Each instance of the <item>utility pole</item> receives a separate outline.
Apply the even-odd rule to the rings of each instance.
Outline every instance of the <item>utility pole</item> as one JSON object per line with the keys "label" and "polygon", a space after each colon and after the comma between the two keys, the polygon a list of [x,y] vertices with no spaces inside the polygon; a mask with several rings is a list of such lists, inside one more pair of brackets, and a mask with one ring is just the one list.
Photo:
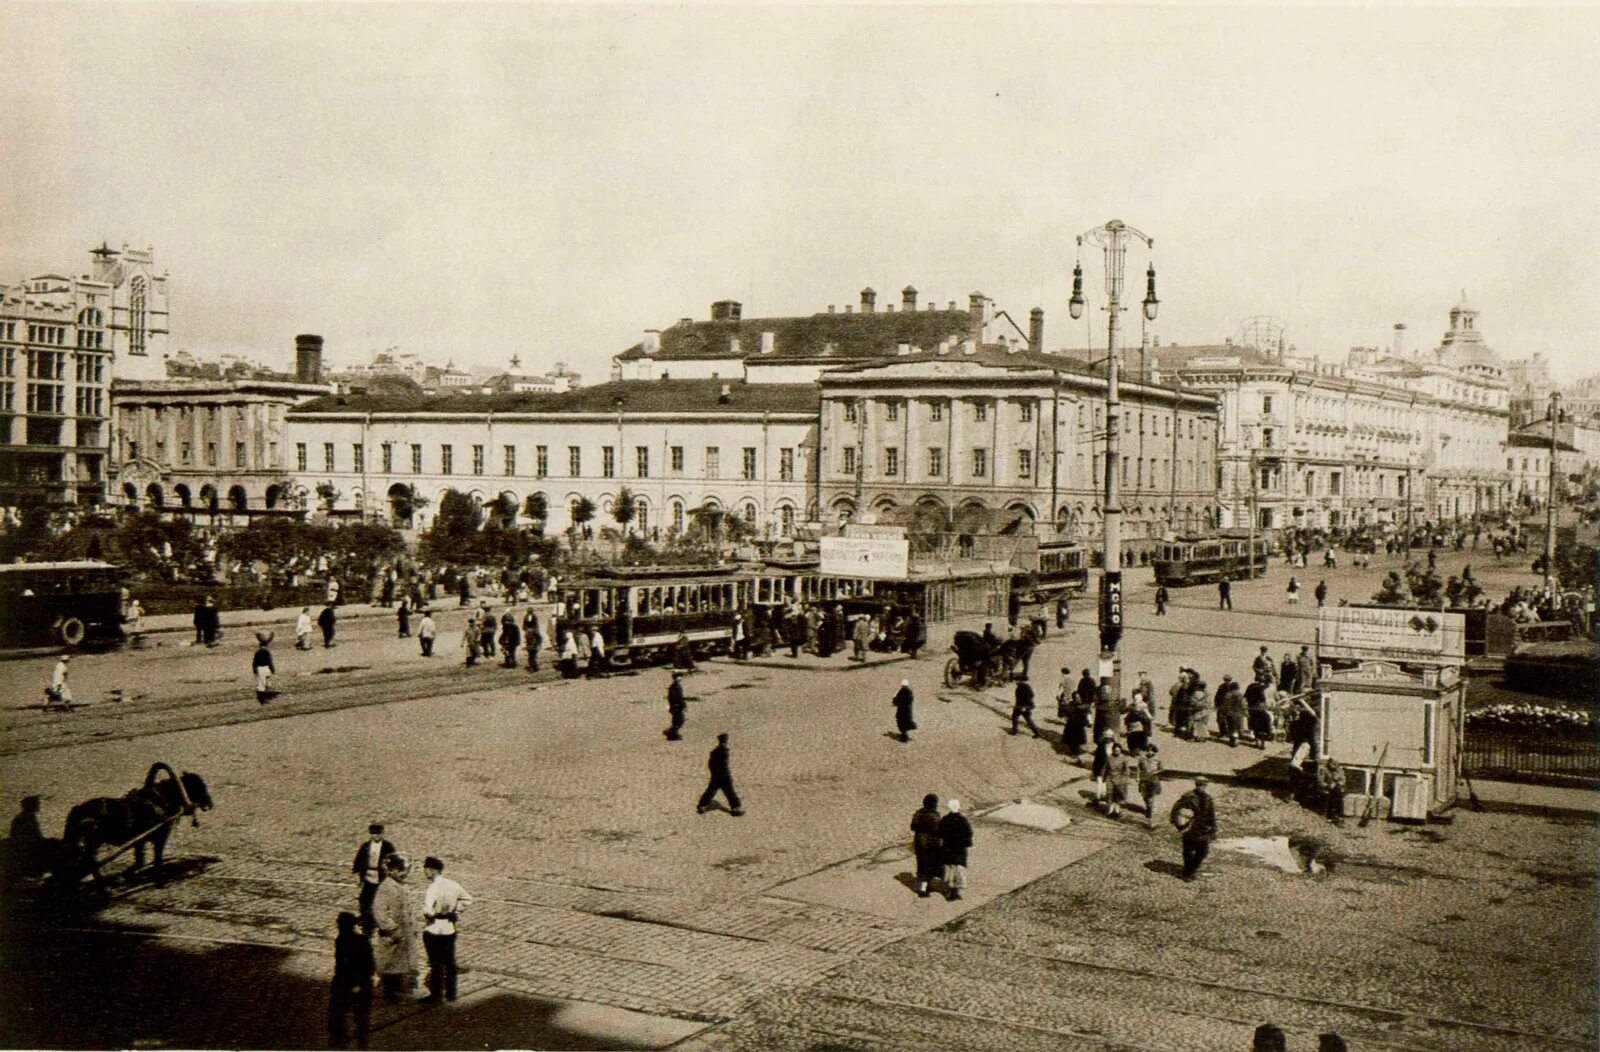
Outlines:
{"label": "utility pole", "polygon": [[1250,475],[1249,498],[1249,521],[1248,544],[1246,556],[1246,580],[1254,579],[1254,564],[1253,559],[1257,514],[1257,488],[1258,482],[1257,469],[1257,450],[1251,445],[1248,464]]}
{"label": "utility pole", "polygon": [[[1113,696],[1121,698],[1120,640],[1123,628],[1121,554],[1121,508],[1118,486],[1120,439],[1120,399],[1117,340],[1123,283],[1125,254],[1128,243],[1134,239],[1153,249],[1153,241],[1147,235],[1115,219],[1076,238],[1080,249],[1087,238],[1103,248],[1108,309],[1105,470],[1102,500],[1104,522],[1103,545],[1103,569],[1098,617],[1102,667],[1108,666]],[[1073,292],[1068,305],[1073,320],[1082,317],[1085,305],[1081,258],[1074,266]],[[1155,288],[1155,274],[1152,263],[1147,270],[1147,295],[1142,305],[1145,320],[1154,320],[1158,306]]]}
{"label": "utility pole", "polygon": [[1546,530],[1544,557],[1544,586],[1547,593],[1553,590],[1555,578],[1553,560],[1556,547],[1556,527],[1555,523],[1558,443],[1557,428],[1559,416],[1560,392],[1552,392],[1550,396],[1549,414],[1550,420],[1550,460],[1548,472]]}

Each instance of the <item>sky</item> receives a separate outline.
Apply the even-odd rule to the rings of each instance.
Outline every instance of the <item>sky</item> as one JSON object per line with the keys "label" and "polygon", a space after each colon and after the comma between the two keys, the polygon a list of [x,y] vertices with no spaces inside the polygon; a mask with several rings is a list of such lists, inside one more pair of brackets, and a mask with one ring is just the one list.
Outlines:
{"label": "sky", "polygon": [[[288,365],[296,332],[323,333],[332,363],[358,363],[386,346],[461,365],[572,366],[594,382],[644,330],[708,315],[713,300],[740,299],[746,316],[805,314],[854,303],[865,285],[893,304],[907,283],[940,304],[981,290],[1022,323],[1034,305],[1046,310],[1046,346],[1103,344],[1105,313],[1067,318],[1076,236],[1115,217],[1153,236],[1162,312],[1149,331],[1166,343],[1221,343],[1253,316],[1272,315],[1298,350],[1336,361],[1353,345],[1388,344],[1395,322],[1407,324],[1413,345],[1434,347],[1464,289],[1490,345],[1508,359],[1544,352],[1559,377],[1593,374],[1600,340],[1600,10],[1525,7],[624,6],[0,3],[0,280],[87,270],[94,245],[149,247],[171,276],[173,348]],[[1097,248],[1083,254],[1091,303],[1103,303],[1102,261]],[[1139,299],[1147,252],[1129,251],[1128,282]]]}

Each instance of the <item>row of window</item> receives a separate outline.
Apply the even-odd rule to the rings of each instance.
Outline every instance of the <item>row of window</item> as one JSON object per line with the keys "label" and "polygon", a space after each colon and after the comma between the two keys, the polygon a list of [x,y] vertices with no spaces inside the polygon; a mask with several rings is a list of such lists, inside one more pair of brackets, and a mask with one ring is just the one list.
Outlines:
{"label": "row of window", "polygon": [[[419,443],[401,444],[387,442],[379,444],[381,474],[397,474],[397,451],[406,461],[410,474],[422,474],[425,470],[423,445]],[[739,478],[748,481],[757,480],[759,471],[759,451],[757,447],[742,447]],[[781,447],[779,451],[778,477],[780,481],[795,481],[795,447]],[[651,478],[651,447],[635,446],[633,478]],[[704,447],[704,478],[721,478],[721,447]],[[617,447],[603,446],[601,450],[600,477],[613,478],[618,476]],[[550,477],[550,446],[534,446],[533,478]],[[501,450],[501,474],[512,477],[518,474],[517,446],[505,444]],[[567,446],[567,477],[583,477],[583,451],[581,446]],[[442,443],[439,447],[439,475],[455,474],[455,446]],[[473,444],[471,448],[471,475],[485,475],[487,466],[487,451],[485,445]],[[670,475],[682,475],[685,469],[685,448],[671,445],[668,449],[668,469]],[[368,470],[365,444],[351,444],[351,470],[359,474]],[[322,471],[337,471],[336,443],[322,444]],[[296,470],[308,471],[309,454],[306,442],[296,443]]]}
{"label": "row of window", "polygon": [[[987,477],[989,469],[989,450],[985,448],[972,448],[970,452],[971,475],[974,479]],[[945,450],[940,447],[929,447],[926,451],[927,476],[932,477],[943,477],[945,469]],[[898,477],[901,473],[901,450],[896,447],[886,447],[883,451],[883,474],[888,477]],[[841,449],[841,471],[849,476],[855,474],[863,463],[858,456],[858,449],[854,446],[846,446]],[[1031,450],[1019,449],[1017,462],[1019,477],[1032,479],[1033,474],[1033,454]]]}
{"label": "row of window", "polygon": [[[1149,417],[1149,434],[1170,437],[1173,431],[1173,417],[1171,413],[1148,412],[1142,410],[1123,413],[1123,430],[1131,434],[1137,425],[1138,434],[1146,434],[1146,417]],[[1025,400],[1016,403],[1019,423],[1032,423],[1035,416],[1035,401]],[[842,403],[845,423],[856,423],[860,421],[861,401],[847,400]],[[989,401],[978,400],[970,403],[974,422],[987,422],[989,418]],[[900,400],[886,400],[882,402],[886,422],[897,422],[900,418]],[[925,403],[928,409],[928,419],[933,422],[943,421],[946,402],[936,400]],[[1097,430],[1104,425],[1103,407],[1097,405],[1094,409],[1093,425]],[[1191,416],[1187,421],[1187,438],[1195,438],[1195,421]],[[1087,414],[1079,414],[1079,429],[1089,427]],[[1266,400],[1266,412],[1270,412],[1271,401],[1269,396]],[[1181,434],[1184,426],[1180,421],[1179,428]]]}

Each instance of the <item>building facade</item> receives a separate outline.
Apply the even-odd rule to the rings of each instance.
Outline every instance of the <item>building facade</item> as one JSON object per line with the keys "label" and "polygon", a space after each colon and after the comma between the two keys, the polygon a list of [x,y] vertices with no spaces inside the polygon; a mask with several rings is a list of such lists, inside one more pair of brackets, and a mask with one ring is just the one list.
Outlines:
{"label": "building facade", "polygon": [[99,505],[107,500],[110,386],[114,376],[155,377],[164,375],[168,339],[167,274],[154,274],[152,252],[102,247],[92,252],[92,272],[76,278],[51,273],[0,288],[0,479],[0,506],[13,507],[29,503]]}
{"label": "building facade", "polygon": [[596,507],[591,529],[617,525],[611,514],[624,487],[636,498],[635,531],[659,540],[685,530],[691,510],[708,504],[744,518],[766,537],[786,536],[814,508],[813,457],[816,442],[817,394],[814,384],[760,385],[716,380],[616,381],[560,394],[452,395],[424,398],[341,395],[317,399],[288,411],[283,451],[289,472],[324,511],[384,519],[404,528],[425,529],[446,490],[455,489],[488,504],[504,494],[523,507],[531,495],[541,495],[548,510],[544,529],[553,534],[574,525],[572,506],[585,497]]}
{"label": "building facade", "polygon": [[[825,521],[863,518],[967,534],[1018,532],[1041,522],[1085,540],[1101,535],[1106,381],[1070,359],[968,344],[942,352],[906,353],[887,360],[837,368],[821,374],[820,502]],[[1122,383],[1121,488],[1125,539],[1136,544],[1174,533],[1214,527],[1219,511],[1215,489],[1217,403],[1210,395],[1136,381]]]}

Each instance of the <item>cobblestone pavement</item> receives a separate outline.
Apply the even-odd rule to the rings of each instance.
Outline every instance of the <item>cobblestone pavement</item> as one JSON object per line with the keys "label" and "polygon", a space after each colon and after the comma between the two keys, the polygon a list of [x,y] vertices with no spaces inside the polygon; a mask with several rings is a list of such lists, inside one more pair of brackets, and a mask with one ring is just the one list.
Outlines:
{"label": "cobblestone pavement", "polygon": [[[45,792],[47,829],[77,800],[126,791],[156,759],[206,775],[218,809],[174,833],[168,883],[128,887],[28,952],[42,965],[9,993],[10,1045],[48,1034],[66,1045],[153,1043],[248,1047],[316,1046],[333,912],[352,903],[348,861],[369,820],[383,819],[403,852],[440,854],[477,899],[464,921],[462,1011],[509,997],[534,1014],[562,997],[713,1024],[688,1042],[694,1048],[1239,1049],[1263,1018],[1290,1027],[1302,1049],[1318,1027],[1346,1028],[1358,1048],[1560,1049],[1593,1046],[1595,964],[1592,931],[1569,920],[1595,914],[1592,826],[1502,815],[1461,814],[1452,827],[1337,829],[1254,790],[1224,792],[1225,833],[1326,837],[1343,862],[1327,877],[1292,876],[1218,851],[1207,882],[1176,882],[1171,837],[1109,822],[1084,809],[1074,768],[1047,742],[1007,735],[1008,692],[941,689],[939,638],[924,658],[862,669],[850,675],[713,662],[691,677],[686,741],[664,741],[666,673],[654,669],[599,682],[542,680],[520,671],[460,668],[453,653],[430,668],[382,622],[355,623],[327,688],[289,691],[270,719],[245,698],[248,644],[231,638],[220,652],[143,651],[101,658],[147,699],[60,716],[71,737],[43,737],[44,713],[8,710],[0,760],[2,798]],[[1105,848],[969,913],[935,898],[917,922],[772,897],[769,890],[835,863],[903,844],[908,815],[926,791],[963,798],[971,810],[1026,796],[1061,806]],[[1132,610],[1128,668],[1148,667],[1162,688],[1180,660],[1208,674],[1245,669],[1258,639],[1310,640],[1312,620],[1280,611],[1283,568],[1266,581],[1237,587],[1234,615],[1200,608],[1215,590],[1182,592],[1170,618]],[[134,987],[189,976],[187,1025],[131,994],[96,988],[124,1012],[53,1013],[48,994],[82,962],[62,948],[88,938],[116,939]],[[694,813],[717,730],[731,733],[734,775],[749,814]],[[1035,686],[1049,699],[1059,666],[1083,667],[1093,650],[1093,628],[1076,621],[1034,657]],[[904,676],[916,687],[919,730],[909,745],[893,740],[890,697]],[[414,1007],[383,1009],[375,1045],[402,1048]],[[44,982],[44,1006],[26,997],[29,982]],[[1379,566],[1347,586],[1375,589]],[[236,986],[266,1008],[228,1000]]]}

